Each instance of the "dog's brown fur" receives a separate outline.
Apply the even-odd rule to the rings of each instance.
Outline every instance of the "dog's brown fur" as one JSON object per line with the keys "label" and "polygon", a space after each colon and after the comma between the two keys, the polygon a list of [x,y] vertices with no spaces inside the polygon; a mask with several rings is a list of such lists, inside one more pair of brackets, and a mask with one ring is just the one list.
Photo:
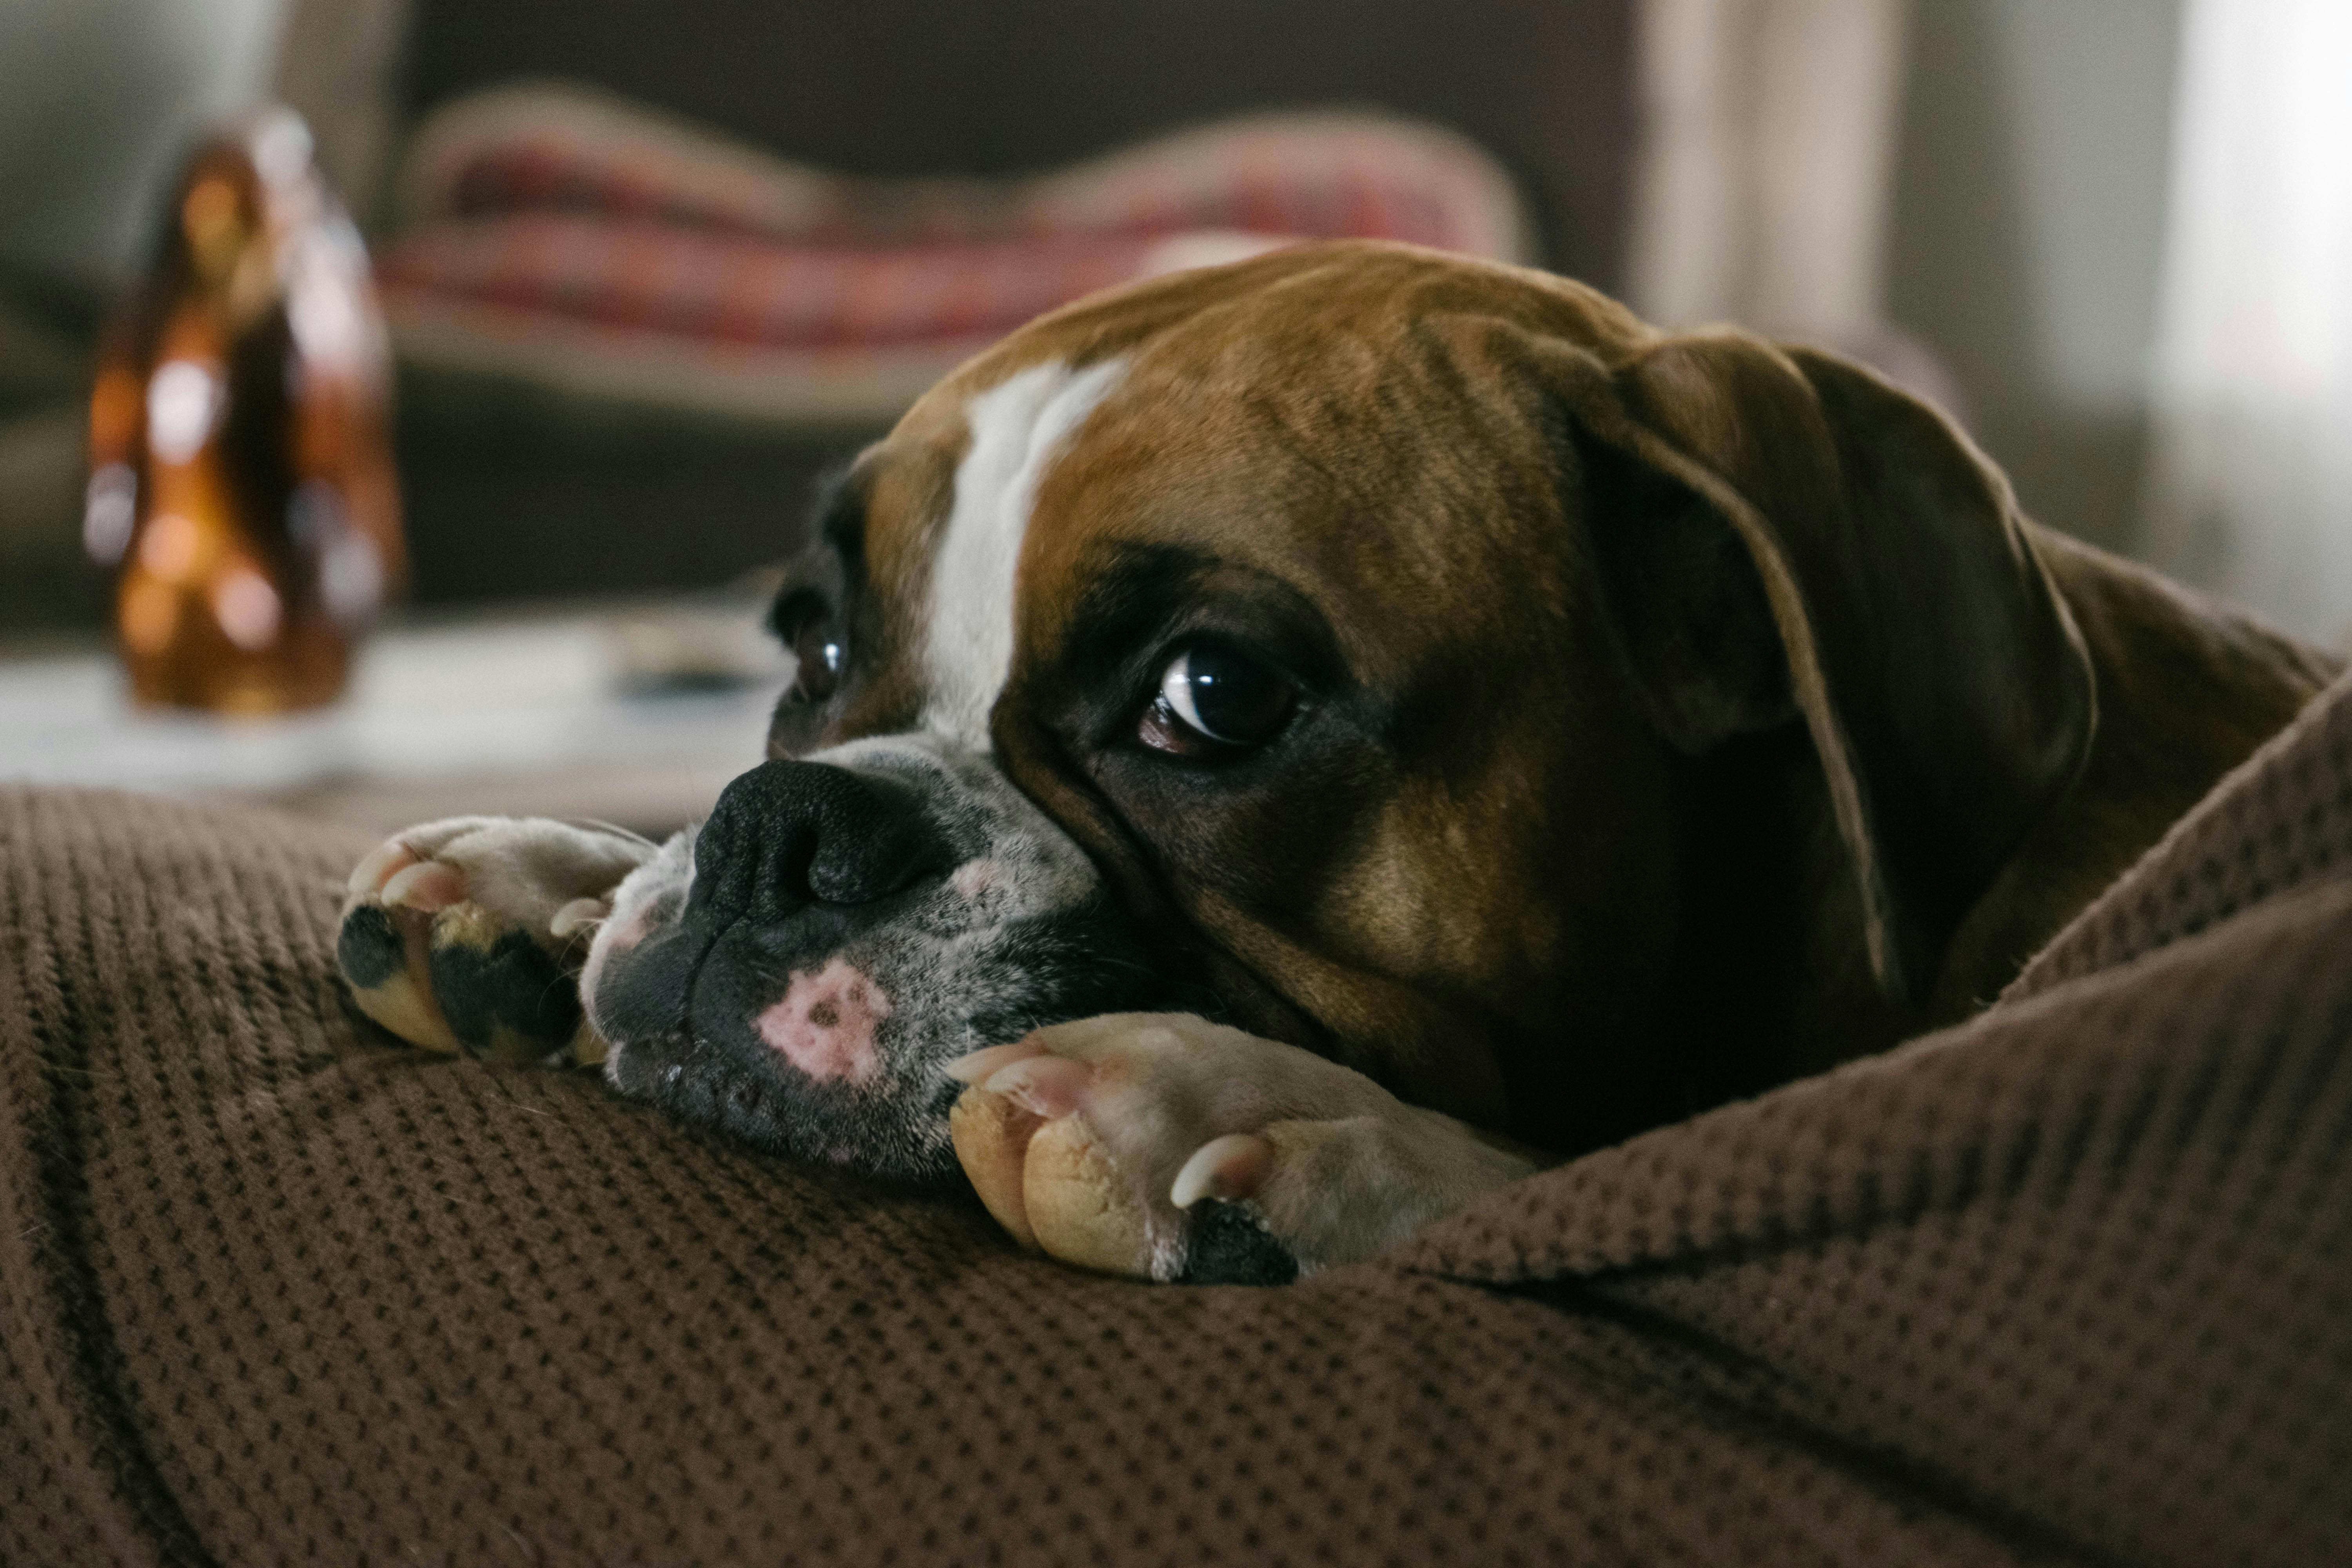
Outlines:
{"label": "dog's brown fur", "polygon": [[[949,380],[861,463],[867,569],[853,616],[862,672],[826,742],[905,727],[920,695],[919,619],[971,395],[1031,363],[1128,357],[1125,374],[1039,492],[1021,559],[1014,666],[992,723],[1004,769],[1092,853],[1167,961],[1210,982],[1251,1031],[1328,1053],[1413,1100],[1563,1152],[1886,1045],[1989,1000],[2046,937],[2325,682],[2333,660],[2021,518],[1998,475],[1941,416],[1851,363],[1728,332],[1665,337],[1571,281],[1392,247],[1341,244],[1148,284],[1046,317]],[[1183,785],[1097,742],[1105,625],[1144,565],[1234,609],[1331,669],[1342,693],[1282,773]]]}

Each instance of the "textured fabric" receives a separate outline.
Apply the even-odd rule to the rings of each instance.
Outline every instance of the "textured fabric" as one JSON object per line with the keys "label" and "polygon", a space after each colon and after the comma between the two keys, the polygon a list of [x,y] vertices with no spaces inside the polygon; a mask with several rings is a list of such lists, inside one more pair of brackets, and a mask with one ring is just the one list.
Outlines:
{"label": "textured fabric", "polygon": [[[2344,749],[2352,685],[2340,685],[2053,947],[2097,939],[2104,954],[1953,1031],[1588,1157],[1502,1192],[1381,1261],[1278,1289],[1153,1288],[1084,1276],[1015,1253],[969,1201],[887,1193],[693,1140],[588,1080],[392,1049],[345,1008],[329,953],[342,869],[363,845],[315,828],[123,797],[16,791],[0,805],[0,1562],[1663,1563],[2339,1563],[2352,1559],[2352,808]],[[2284,833],[2300,844],[2184,921],[2207,877]]]}
{"label": "textured fabric", "polygon": [[2005,993],[2008,999],[2021,998],[2198,932],[2278,892],[2352,875],[2352,702],[2316,700],[2299,721],[2240,765],[2102,899],[2045,946]]}

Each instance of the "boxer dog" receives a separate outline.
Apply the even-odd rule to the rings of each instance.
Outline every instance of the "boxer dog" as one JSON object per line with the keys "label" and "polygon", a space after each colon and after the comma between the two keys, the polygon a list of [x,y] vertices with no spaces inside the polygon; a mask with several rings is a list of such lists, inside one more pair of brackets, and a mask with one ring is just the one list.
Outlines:
{"label": "boxer dog", "polygon": [[1157,1279],[1276,1279],[1365,1258],[1542,1163],[1874,1050],[1976,1008],[2072,913],[2326,681],[2329,659],[2021,517],[2000,476],[1941,416],[1856,364],[1729,331],[1666,336],[1573,281],[1396,246],[1349,242],[1150,280],[1045,316],[944,380],[845,472],[772,612],[799,673],[775,710],[765,763],[730,784],[705,822],[659,845],[552,821],[460,818],[398,835],[354,872],[339,958],[362,1007],[413,1043],[496,1058],[595,1061],[624,1095],[796,1157],[925,1183],[965,1176],[1016,1239],[1066,1260]]}

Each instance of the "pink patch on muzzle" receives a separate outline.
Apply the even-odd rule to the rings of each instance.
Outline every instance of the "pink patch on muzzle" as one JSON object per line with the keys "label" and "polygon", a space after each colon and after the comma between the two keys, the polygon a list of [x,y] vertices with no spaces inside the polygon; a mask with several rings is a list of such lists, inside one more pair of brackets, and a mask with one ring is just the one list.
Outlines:
{"label": "pink patch on muzzle", "polygon": [[877,1026],[893,1011],[887,996],[866,973],[836,956],[814,974],[793,972],[782,998],[760,1014],[755,1026],[761,1038],[801,1072],[813,1079],[864,1085],[877,1076],[881,1068],[875,1040]]}

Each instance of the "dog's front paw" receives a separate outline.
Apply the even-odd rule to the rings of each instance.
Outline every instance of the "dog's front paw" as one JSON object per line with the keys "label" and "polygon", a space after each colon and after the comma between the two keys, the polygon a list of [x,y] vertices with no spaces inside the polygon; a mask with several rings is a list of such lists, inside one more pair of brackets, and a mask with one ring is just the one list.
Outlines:
{"label": "dog's front paw", "polygon": [[360,1008],[404,1040],[427,1048],[507,1061],[601,1061],[604,1046],[583,1020],[576,977],[593,924],[606,914],[613,888],[655,851],[646,840],[545,819],[449,818],[404,831],[376,848],[352,873],[338,940],[338,963]]}
{"label": "dog's front paw", "polygon": [[989,1210],[1020,1243],[1083,1268],[1160,1280],[1268,1284],[1372,1256],[1481,1193],[1535,1171],[1538,1163],[1445,1116],[1403,1104],[1364,1076],[1307,1052],[1183,1015],[1114,1015],[1053,1026],[961,1059],[950,1070],[969,1084],[950,1121],[959,1160]]}

